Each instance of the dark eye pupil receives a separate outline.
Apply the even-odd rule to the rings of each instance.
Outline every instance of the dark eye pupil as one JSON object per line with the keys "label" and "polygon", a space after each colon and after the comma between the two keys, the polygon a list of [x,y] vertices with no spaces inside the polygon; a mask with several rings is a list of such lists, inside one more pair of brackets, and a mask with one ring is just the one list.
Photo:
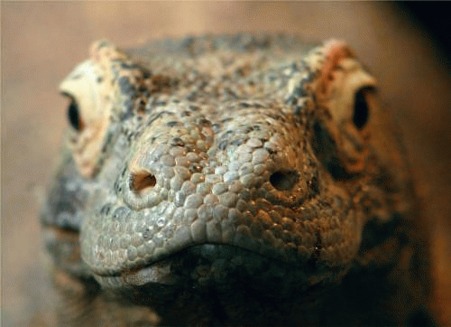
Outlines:
{"label": "dark eye pupil", "polygon": [[354,107],[353,122],[358,129],[362,129],[366,124],[368,122],[369,114],[369,110],[367,101],[366,97],[369,92],[371,92],[371,88],[362,88],[355,94]]}
{"label": "dark eye pupil", "polygon": [[70,125],[76,130],[79,131],[81,131],[82,127],[78,106],[75,100],[71,100],[71,102],[68,108],[68,117]]}

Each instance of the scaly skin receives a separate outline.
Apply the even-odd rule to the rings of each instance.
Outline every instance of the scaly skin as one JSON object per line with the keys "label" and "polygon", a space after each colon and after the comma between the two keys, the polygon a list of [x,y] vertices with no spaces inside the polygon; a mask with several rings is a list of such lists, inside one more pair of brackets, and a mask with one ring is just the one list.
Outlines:
{"label": "scaly skin", "polygon": [[177,41],[164,41],[124,53],[106,41],[96,42],[91,49],[90,58],[78,66],[61,84],[61,92],[69,97],[69,129],[59,169],[42,215],[48,248],[55,263],[55,282],[62,296],[59,316],[61,325],[188,325],[350,325],[410,325],[433,322],[428,313],[429,278],[427,237],[412,188],[408,167],[388,112],[378,104],[375,79],[364,69],[346,44],[331,40],[319,46],[307,44],[289,36],[239,36],[189,38]]}

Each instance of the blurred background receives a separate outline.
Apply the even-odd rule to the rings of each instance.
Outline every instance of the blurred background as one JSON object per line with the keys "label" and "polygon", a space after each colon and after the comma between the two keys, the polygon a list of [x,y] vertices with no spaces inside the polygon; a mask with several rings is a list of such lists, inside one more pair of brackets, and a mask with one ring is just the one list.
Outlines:
{"label": "blurred background", "polygon": [[[45,311],[51,303],[52,296],[47,278],[48,266],[41,241],[38,213],[45,189],[52,175],[52,171],[66,123],[66,101],[58,95],[57,86],[76,63],[86,58],[89,45],[94,40],[106,37],[122,47],[136,46],[152,39],[209,33],[259,32],[285,32],[319,40],[333,37],[343,39],[352,45],[359,57],[379,80],[382,98],[394,111],[403,134],[427,217],[431,224],[434,261],[435,299],[442,323],[451,326],[451,261],[451,191],[451,134],[450,129],[451,107],[449,45],[449,5],[436,3],[419,5],[377,2],[86,2],[1,2],[1,9],[1,205],[1,296],[1,318],[4,326],[27,326],[37,311]],[[428,9],[435,11],[434,16],[427,16]]]}

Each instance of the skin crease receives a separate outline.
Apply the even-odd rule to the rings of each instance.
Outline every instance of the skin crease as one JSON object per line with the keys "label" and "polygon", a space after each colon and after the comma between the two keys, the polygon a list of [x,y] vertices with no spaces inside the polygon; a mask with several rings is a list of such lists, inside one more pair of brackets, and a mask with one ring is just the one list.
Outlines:
{"label": "skin crease", "polygon": [[92,45],[89,59],[78,66],[61,84],[61,92],[69,97],[73,111],[60,166],[42,214],[48,249],[55,263],[55,283],[61,294],[59,313],[60,324],[69,325],[257,325],[434,325],[428,311],[429,281],[427,238],[417,206],[403,150],[387,111],[378,105],[375,79],[367,73],[350,48],[342,41],[328,41],[320,45],[305,44],[292,36],[235,36],[190,38],[158,42],[124,53],[105,40]]}

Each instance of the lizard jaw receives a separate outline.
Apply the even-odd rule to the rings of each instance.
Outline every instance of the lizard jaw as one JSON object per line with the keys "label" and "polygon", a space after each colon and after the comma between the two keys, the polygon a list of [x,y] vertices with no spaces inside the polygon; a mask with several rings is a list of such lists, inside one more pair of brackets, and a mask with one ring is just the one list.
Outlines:
{"label": "lizard jaw", "polygon": [[315,266],[307,264],[295,265],[276,260],[236,246],[223,244],[202,244],[189,247],[143,267],[123,271],[116,275],[104,275],[94,274],[95,278],[103,287],[114,290],[121,290],[129,288],[151,290],[158,288],[176,289],[181,288],[200,288],[204,287],[225,288],[231,285],[247,284],[251,276],[253,281],[251,287],[268,294],[281,296],[291,293],[293,289],[302,291],[326,281],[331,282],[343,274],[332,273],[330,269],[325,269],[320,274]]}

